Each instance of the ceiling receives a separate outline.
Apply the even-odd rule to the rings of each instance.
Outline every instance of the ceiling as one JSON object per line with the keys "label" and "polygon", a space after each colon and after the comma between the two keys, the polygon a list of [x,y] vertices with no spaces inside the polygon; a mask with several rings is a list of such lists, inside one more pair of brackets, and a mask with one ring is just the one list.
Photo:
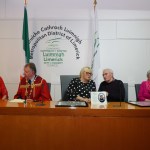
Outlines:
{"label": "ceiling", "polygon": [[[97,0],[97,8],[100,9],[105,9],[122,10],[150,10],[150,0]],[[62,0],[49,0],[49,2],[51,1],[52,6],[51,4],[49,7],[52,8],[59,8],[76,9],[92,9],[93,5],[93,0]]]}
{"label": "ceiling", "polygon": [[119,9],[124,10],[150,10],[150,0],[97,0],[97,2],[99,2],[98,8],[101,9],[117,9],[121,10]]}

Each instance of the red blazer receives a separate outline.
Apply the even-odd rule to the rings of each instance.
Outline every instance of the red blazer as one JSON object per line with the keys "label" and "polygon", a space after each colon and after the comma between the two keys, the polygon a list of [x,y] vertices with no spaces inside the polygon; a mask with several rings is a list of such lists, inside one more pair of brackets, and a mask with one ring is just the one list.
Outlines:
{"label": "red blazer", "polygon": [[3,96],[6,95],[8,99],[8,92],[4,83],[3,79],[0,77],[0,98],[1,100]]}
{"label": "red blazer", "polygon": [[50,91],[47,83],[46,80],[45,80],[39,76],[36,76],[36,77],[32,84],[30,85],[24,76],[24,79],[23,77],[19,85],[17,93],[14,97],[16,99],[20,98],[23,99],[31,99],[39,101],[44,100],[44,101],[47,100],[52,100],[50,93]]}

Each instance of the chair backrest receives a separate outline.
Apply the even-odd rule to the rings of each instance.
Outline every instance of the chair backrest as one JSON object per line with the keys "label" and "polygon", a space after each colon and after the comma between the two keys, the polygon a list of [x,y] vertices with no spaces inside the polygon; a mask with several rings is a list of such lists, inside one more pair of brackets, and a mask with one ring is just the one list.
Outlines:
{"label": "chair backrest", "polygon": [[128,83],[124,83],[125,93],[125,100],[123,101],[128,101]]}
{"label": "chair backrest", "polygon": [[51,83],[47,83],[49,90],[50,92],[51,90]]}
{"label": "chair backrest", "polygon": [[61,89],[61,99],[63,100],[66,92],[69,84],[73,78],[76,78],[80,76],[78,75],[60,75]]}
{"label": "chair backrest", "polygon": [[138,100],[138,93],[140,88],[140,84],[135,84],[135,88],[136,100]]}

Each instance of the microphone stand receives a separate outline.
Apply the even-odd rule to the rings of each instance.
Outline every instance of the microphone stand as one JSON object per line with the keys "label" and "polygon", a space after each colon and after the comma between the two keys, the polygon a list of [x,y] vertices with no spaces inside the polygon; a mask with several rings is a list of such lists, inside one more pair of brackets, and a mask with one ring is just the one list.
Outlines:
{"label": "microphone stand", "polygon": [[27,105],[27,88],[26,86],[25,96],[24,107],[28,106]]}
{"label": "microphone stand", "polygon": [[119,94],[120,98],[119,97],[120,101],[120,108],[122,103],[121,102],[122,97],[121,88],[120,84],[121,86],[121,82],[119,82],[119,92],[120,96]]}
{"label": "microphone stand", "polygon": [[25,97],[24,106],[26,106],[27,102],[26,100],[27,98],[26,94]]}
{"label": "microphone stand", "polygon": [[36,104],[36,106],[44,106],[45,104],[44,105],[44,100],[42,99],[41,103]]}

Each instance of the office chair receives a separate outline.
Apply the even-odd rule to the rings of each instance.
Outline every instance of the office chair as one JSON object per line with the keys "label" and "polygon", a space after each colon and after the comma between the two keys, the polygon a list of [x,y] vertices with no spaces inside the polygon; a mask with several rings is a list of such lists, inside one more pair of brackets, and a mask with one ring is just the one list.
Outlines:
{"label": "office chair", "polygon": [[51,90],[51,83],[47,83],[49,90],[50,92]]}
{"label": "office chair", "polygon": [[61,89],[61,100],[65,100],[65,94],[67,90],[69,84],[73,78],[76,78],[80,76],[78,75],[60,75]]}
{"label": "office chair", "polygon": [[138,93],[140,88],[140,84],[135,84],[135,88],[136,100],[138,100]]}
{"label": "office chair", "polygon": [[125,97],[124,101],[126,101],[127,103],[128,99],[128,83],[122,83],[124,84],[125,92]]}

